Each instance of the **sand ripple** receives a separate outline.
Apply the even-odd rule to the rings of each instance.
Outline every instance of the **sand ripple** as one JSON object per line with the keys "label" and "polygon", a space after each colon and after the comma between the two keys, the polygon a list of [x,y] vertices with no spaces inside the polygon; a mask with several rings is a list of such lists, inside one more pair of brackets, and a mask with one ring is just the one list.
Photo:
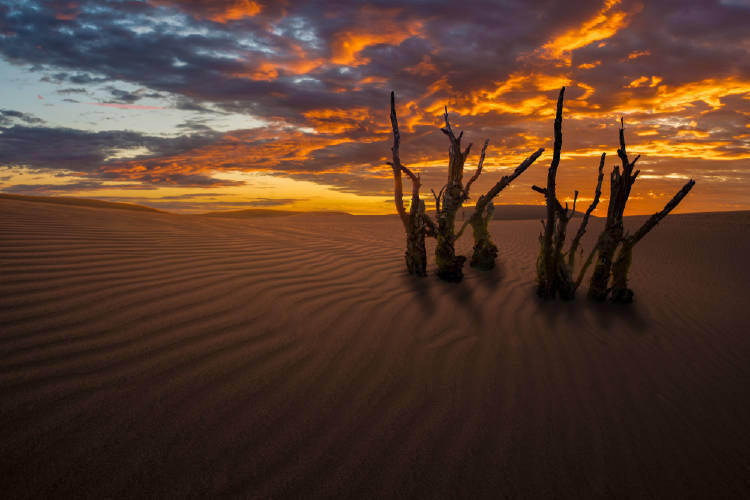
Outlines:
{"label": "sand ripple", "polygon": [[[500,266],[487,274],[468,269],[465,282],[457,285],[408,277],[403,270],[402,231],[396,219],[332,216],[241,219],[209,218],[0,200],[0,457],[5,497],[61,497],[228,496],[262,498],[399,497],[531,498],[590,497],[741,496],[749,486],[750,442],[745,423],[750,420],[750,342],[746,333],[748,268],[741,266],[750,245],[748,214],[672,216],[637,248],[632,280],[638,302],[632,307],[594,306],[581,299],[574,303],[540,303],[533,294],[538,221],[494,221],[491,226],[500,250]],[[465,238],[458,247],[468,255],[472,242]],[[593,227],[583,245],[591,247]]]}

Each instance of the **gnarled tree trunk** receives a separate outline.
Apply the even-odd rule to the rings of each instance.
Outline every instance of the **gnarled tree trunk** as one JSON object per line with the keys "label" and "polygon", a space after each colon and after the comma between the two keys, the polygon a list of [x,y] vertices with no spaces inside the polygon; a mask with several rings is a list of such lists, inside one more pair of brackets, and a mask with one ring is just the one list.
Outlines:
{"label": "gnarled tree trunk", "polygon": [[[401,220],[405,230],[407,242],[405,256],[408,273],[419,276],[426,276],[427,264],[425,238],[427,234],[434,234],[434,225],[425,211],[425,205],[418,195],[421,184],[420,178],[401,163],[399,154],[400,136],[395,106],[395,99],[394,92],[391,92],[391,111],[390,116],[393,133],[392,162],[388,162],[392,167],[394,178],[394,200],[397,212]],[[412,197],[410,211],[407,215],[403,202],[402,172],[408,175],[412,182]]]}
{"label": "gnarled tree trunk", "polygon": [[[556,197],[556,175],[560,160],[562,141],[562,121],[563,103],[565,87],[562,87],[558,97],[554,127],[554,151],[547,178],[547,188],[533,186],[532,189],[543,194],[546,200],[547,218],[543,223],[544,231],[540,236],[540,252],[537,262],[537,292],[540,297],[547,299],[553,298],[558,295],[565,300],[573,299],[581,278],[577,281],[573,281],[574,256],[587,225],[591,213],[595,208],[599,200],[602,177],[602,172],[605,155],[602,155],[599,167],[599,176],[595,197],[582,220],[580,227],[570,246],[567,262],[563,250],[566,238],[567,226],[574,215],[578,192],[575,192],[572,210],[568,210],[567,202],[564,208]],[[587,262],[582,272],[589,266]]]}
{"label": "gnarled tree trunk", "polygon": [[450,141],[449,158],[449,169],[447,183],[436,197],[437,226],[436,231],[436,248],[435,252],[438,277],[447,281],[456,282],[463,280],[463,267],[466,257],[455,255],[455,242],[458,237],[455,230],[455,221],[457,212],[461,207],[464,200],[464,189],[462,182],[464,165],[470,151],[471,143],[462,151],[461,146],[462,132],[456,137],[451,128],[446,107],[444,116],[445,122],[445,127],[441,129],[448,137]]}
{"label": "gnarled tree trunk", "polygon": [[554,298],[556,290],[557,259],[554,253],[553,242],[556,214],[556,172],[559,165],[562,142],[562,122],[563,102],[565,87],[561,87],[557,103],[554,125],[554,144],[553,157],[548,170],[547,185],[545,193],[546,201],[546,220],[541,241],[541,250],[537,265],[538,294],[543,298]]}
{"label": "gnarled tree trunk", "polygon": [[614,262],[612,268],[612,284],[611,297],[612,301],[622,303],[632,303],[633,291],[628,288],[628,275],[632,260],[632,254],[634,246],[652,229],[678,205],[689,192],[696,183],[691,178],[662,210],[653,215],[632,235],[628,235],[623,238],[619,253],[617,258]]}
{"label": "gnarled tree trunk", "polygon": [[[617,166],[613,170],[611,177],[611,194],[605,227],[597,242],[598,259],[592,276],[588,294],[589,298],[602,302],[609,296],[613,302],[632,303],[633,293],[628,287],[628,275],[632,262],[633,248],[653,227],[677,206],[693,187],[696,182],[691,179],[662,210],[651,217],[632,235],[624,234],[623,223],[624,212],[631,189],[639,173],[633,170],[639,156],[630,161],[627,154],[624,133],[624,123],[622,119],[619,134],[620,147],[617,152],[622,164],[622,174]],[[615,257],[618,247],[619,251]]]}
{"label": "gnarled tree trunk", "polygon": [[632,171],[640,155],[630,161],[627,155],[624,136],[624,124],[621,119],[621,127],[619,131],[620,147],[617,152],[622,162],[622,173],[620,173],[619,167],[615,166],[611,175],[610,190],[610,197],[605,228],[599,238],[597,245],[598,257],[590,283],[588,297],[595,300],[602,301],[606,299],[610,289],[608,285],[615,252],[623,236],[623,215],[632,186],[640,171]]}
{"label": "gnarled tree trunk", "polygon": [[470,266],[484,270],[488,270],[494,267],[498,252],[498,248],[492,241],[488,226],[494,212],[494,204],[490,200],[483,211],[476,210],[469,219],[469,223],[472,228],[474,240],[473,252],[470,262]]}
{"label": "gnarled tree trunk", "polygon": [[[497,255],[497,247],[491,239],[488,225],[492,218],[494,209],[493,200],[499,193],[536,161],[539,156],[543,153],[544,149],[540,148],[517,167],[512,174],[503,177],[485,194],[480,197],[475,204],[475,208],[470,218],[458,234],[462,234],[466,224],[470,224],[473,230],[474,244],[472,257],[470,265],[479,269],[488,270],[494,268]],[[479,166],[477,171],[467,185],[464,197],[468,198],[470,185],[478,177],[481,172],[485,149],[483,148]]]}

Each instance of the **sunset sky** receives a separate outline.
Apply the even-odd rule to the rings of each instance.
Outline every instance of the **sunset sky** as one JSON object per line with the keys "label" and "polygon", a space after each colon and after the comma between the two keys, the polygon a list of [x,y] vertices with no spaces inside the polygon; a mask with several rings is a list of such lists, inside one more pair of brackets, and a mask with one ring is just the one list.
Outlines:
{"label": "sunset sky", "polygon": [[476,151],[467,162],[468,173],[475,169],[480,143],[490,138],[485,172],[473,191],[478,194],[540,146],[546,154],[498,198],[498,203],[527,204],[544,202],[529,186],[543,182],[551,155],[554,102],[561,85],[567,86],[558,195],[563,198],[579,188],[583,201],[592,198],[599,155],[608,152],[607,172],[617,163],[618,119],[624,115],[629,152],[642,155],[628,213],[655,212],[691,177],[698,183],[678,212],[750,209],[750,0],[684,1],[601,1],[329,2],[222,0],[1,1],[0,6],[0,191],[19,194],[62,195],[137,203],[177,212],[263,208],[393,213],[391,169],[385,163],[390,153],[389,92],[395,89],[402,130],[402,162],[423,174],[425,199],[445,182],[448,142],[440,131],[442,107],[447,104],[454,128],[462,129]]}

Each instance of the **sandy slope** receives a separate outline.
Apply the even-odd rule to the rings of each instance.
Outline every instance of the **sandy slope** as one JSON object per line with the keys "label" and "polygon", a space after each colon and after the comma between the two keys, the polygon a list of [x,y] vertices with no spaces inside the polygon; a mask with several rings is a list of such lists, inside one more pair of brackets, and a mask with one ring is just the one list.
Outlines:
{"label": "sandy slope", "polygon": [[514,498],[607,497],[740,497],[750,490],[750,337],[748,333],[750,224],[749,213],[671,216],[639,246],[632,274],[637,303],[631,307],[595,306],[580,298],[576,303],[540,303],[532,292],[538,221],[499,221],[491,223],[502,257],[501,269],[487,274],[471,271],[459,286],[404,275],[401,229],[393,218],[309,217],[222,219],[0,200],[0,481],[5,499],[30,496],[63,497],[227,496],[248,497],[468,497]]}

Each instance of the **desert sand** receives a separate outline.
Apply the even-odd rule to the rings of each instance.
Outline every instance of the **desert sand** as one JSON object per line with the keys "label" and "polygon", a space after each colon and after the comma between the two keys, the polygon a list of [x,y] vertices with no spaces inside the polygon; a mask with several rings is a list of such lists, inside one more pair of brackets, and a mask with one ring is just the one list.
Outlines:
{"label": "desert sand", "polygon": [[[466,280],[457,285],[405,274],[402,231],[398,218],[298,215],[283,217],[208,217],[0,199],[0,481],[3,498],[47,497],[134,498],[161,497],[329,498],[738,498],[750,495],[750,265],[750,212],[671,215],[638,245],[631,274],[636,303],[626,306],[588,303],[583,289],[574,303],[541,302],[533,292],[540,223],[534,220],[496,220],[490,224],[500,251],[500,268],[486,274],[467,267]],[[602,220],[592,222],[584,246],[589,248]],[[457,247],[469,256],[472,239],[464,237]]]}

